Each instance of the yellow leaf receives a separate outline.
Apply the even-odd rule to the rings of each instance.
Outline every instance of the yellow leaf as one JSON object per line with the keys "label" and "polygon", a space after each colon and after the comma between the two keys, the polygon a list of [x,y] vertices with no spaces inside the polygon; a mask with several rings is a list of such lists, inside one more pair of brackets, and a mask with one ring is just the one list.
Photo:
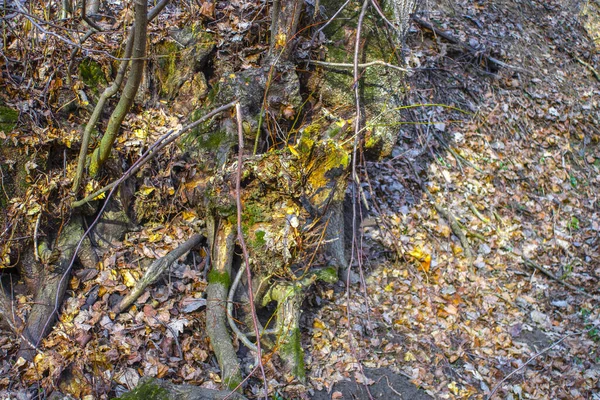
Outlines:
{"label": "yellow leaf", "polygon": [[147,131],[143,129],[136,129],[133,131],[133,135],[137,138],[141,139],[145,139],[147,136]]}
{"label": "yellow leaf", "polygon": [[281,33],[277,35],[276,42],[276,46],[279,47],[283,47],[285,46],[287,42],[287,38],[285,34],[283,33]]}
{"label": "yellow leaf", "polygon": [[324,330],[326,328],[323,322],[320,320],[316,318],[315,319],[313,323],[313,328],[318,329]]}
{"label": "yellow leaf", "polygon": [[288,148],[291,153],[295,156],[298,157],[300,156],[298,152],[295,148],[294,146],[288,145]]}
{"label": "yellow leaf", "polygon": [[133,276],[130,270],[122,270],[121,273],[125,285],[130,288],[135,286],[136,280]]}
{"label": "yellow leaf", "polygon": [[404,360],[404,361],[408,362],[417,360],[416,359],[415,356],[409,351],[405,353]]}
{"label": "yellow leaf", "polygon": [[148,195],[152,193],[155,189],[154,187],[147,186],[143,186],[140,188],[140,192],[145,195]]}
{"label": "yellow leaf", "polygon": [[162,233],[158,232],[160,233],[151,233],[148,235],[148,239],[150,243],[154,243],[162,240],[163,238],[163,237]]}
{"label": "yellow leaf", "polygon": [[422,249],[418,247],[416,247],[411,251],[407,253],[419,261],[423,259],[426,254],[427,253],[424,253]]}
{"label": "yellow leaf", "polygon": [[197,218],[197,214],[192,210],[193,211],[188,211],[186,210],[182,212],[182,218],[187,222],[192,222]]}
{"label": "yellow leaf", "polygon": [[448,387],[453,394],[458,395],[459,391],[459,389],[456,383],[457,382],[452,381],[449,385],[448,383]]}

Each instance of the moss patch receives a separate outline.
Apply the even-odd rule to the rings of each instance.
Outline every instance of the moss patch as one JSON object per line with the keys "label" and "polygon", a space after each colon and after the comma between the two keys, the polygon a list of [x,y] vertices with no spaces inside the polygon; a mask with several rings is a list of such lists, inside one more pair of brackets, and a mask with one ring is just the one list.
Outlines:
{"label": "moss patch", "polygon": [[217,283],[222,285],[226,288],[230,288],[231,280],[230,275],[226,272],[221,273],[213,269],[209,272],[208,277],[208,283],[211,284]]}
{"label": "moss patch", "polygon": [[82,81],[96,93],[98,93],[100,85],[106,85],[107,81],[104,73],[100,64],[94,61],[89,59],[85,59],[80,63],[79,68],[79,73]]}
{"label": "moss patch", "polygon": [[7,133],[11,132],[15,127],[19,116],[19,112],[8,107],[4,106],[0,106],[0,131]]}
{"label": "moss patch", "polygon": [[289,332],[289,337],[281,344],[280,351],[281,354],[284,358],[292,360],[293,370],[291,371],[299,380],[304,381],[306,377],[304,358],[304,354],[301,343],[301,334],[299,329],[296,328]]}
{"label": "moss patch", "polygon": [[315,272],[317,279],[323,281],[327,283],[333,283],[337,282],[338,278],[338,276],[336,268],[332,267],[328,267],[328,268],[321,269]]}
{"label": "moss patch", "polygon": [[115,399],[128,400],[168,400],[168,394],[167,390],[158,385],[153,379],[150,379],[137,386],[134,390],[130,391]]}

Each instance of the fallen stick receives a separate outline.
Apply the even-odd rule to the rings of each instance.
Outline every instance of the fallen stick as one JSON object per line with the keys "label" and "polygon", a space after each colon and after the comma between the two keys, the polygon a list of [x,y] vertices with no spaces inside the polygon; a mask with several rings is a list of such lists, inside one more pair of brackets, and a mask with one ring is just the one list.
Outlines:
{"label": "fallen stick", "polygon": [[522,255],[523,264],[540,272],[555,281],[561,284],[571,290],[577,293],[596,300],[600,300],[599,296],[595,296],[584,291],[584,290],[573,285],[556,276],[545,268],[539,265],[533,261]]}
{"label": "fallen stick", "polygon": [[533,75],[533,72],[523,68],[511,65],[489,55],[485,54],[483,50],[475,48],[461,41],[452,35],[438,28],[431,23],[413,15],[412,18],[417,24],[426,29],[431,31],[436,35],[460,47],[465,51],[474,55],[480,56],[484,58],[488,61],[498,66],[510,69],[531,75]]}
{"label": "fallen stick", "polygon": [[185,242],[162,258],[155,260],[146,271],[141,279],[137,281],[134,288],[111,310],[117,314],[120,313],[129,307],[143,293],[147,286],[155,282],[168,267],[176,260],[192,249],[195,246],[200,243],[201,235],[195,234]]}

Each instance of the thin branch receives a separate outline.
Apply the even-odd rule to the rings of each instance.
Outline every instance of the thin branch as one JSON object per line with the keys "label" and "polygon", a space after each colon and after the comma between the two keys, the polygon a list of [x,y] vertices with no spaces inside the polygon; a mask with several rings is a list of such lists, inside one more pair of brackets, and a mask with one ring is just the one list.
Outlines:
{"label": "thin branch", "polygon": [[599,300],[599,297],[588,293],[584,291],[584,290],[573,285],[556,276],[545,268],[539,265],[533,261],[522,255],[523,264],[538,271],[555,281],[559,283],[578,294],[581,294],[587,297],[592,299]]}
{"label": "thin branch", "polygon": [[86,13],[87,1],[88,0],[82,0],[81,13],[82,18],[89,26],[98,31],[102,31],[102,28],[89,18]]}
{"label": "thin branch", "polygon": [[[343,11],[348,4],[349,4],[350,0],[346,0],[346,1],[336,12],[328,21],[315,32],[316,33],[312,36],[309,48],[312,48],[312,46],[316,38],[330,23],[334,21],[337,16]],[[315,8],[316,12],[317,8]]]}
{"label": "thin branch", "polygon": [[242,169],[243,159],[244,139],[242,122],[243,118],[240,104],[238,101],[235,105],[238,131],[238,149],[236,185],[237,230],[238,240],[242,249],[247,278],[249,302],[253,323],[253,326],[257,340],[256,344],[257,350],[257,363],[261,371],[265,393],[265,399],[268,398],[268,387],[267,380],[262,360],[262,354],[258,324],[259,324],[254,302],[254,296],[252,288],[252,275],[250,270],[248,250],[243,236],[242,223],[241,183]]}
{"label": "thin branch", "polygon": [[376,0],[371,0],[371,2],[379,15],[390,28],[397,33],[399,32],[398,28],[391,22],[388,19],[385,15],[380,7],[380,6]]}
{"label": "thin branch", "polygon": [[[357,174],[357,168],[358,162],[357,158],[358,152],[358,147],[361,137],[361,125],[362,115],[361,111],[360,90],[359,59],[361,51],[361,37],[364,18],[371,0],[364,0],[358,19],[354,52],[353,67],[354,91],[356,111],[354,139],[352,155],[351,171],[352,181],[352,232],[351,255],[346,274],[346,302],[347,326],[348,332],[352,337],[351,319],[349,302],[350,298],[351,269],[355,254],[358,252],[356,234],[358,229],[357,220],[357,209],[359,206],[357,199],[359,195],[359,180]],[[350,336],[350,344],[352,355],[356,359],[360,372],[364,375],[363,367],[359,360],[352,338]],[[369,397],[372,400],[373,398],[367,385],[363,385]],[[357,258],[361,258],[361,254],[357,254]],[[361,265],[359,260],[359,266]]]}
{"label": "thin branch", "polygon": [[[366,68],[376,66],[382,66],[393,69],[403,72],[410,72],[414,70],[400,67],[380,60],[376,60],[371,62],[363,63],[359,63],[355,65],[359,68]],[[327,67],[348,68],[346,69],[354,68],[355,64],[343,63],[327,62],[323,61],[309,60],[309,63],[316,65],[319,65]]]}
{"label": "thin branch", "polygon": [[238,328],[233,318],[233,310],[234,296],[242,276],[245,269],[245,264],[242,264],[239,269],[229,291],[227,303],[227,318],[229,325],[232,330],[236,335],[244,344],[247,347],[258,354],[258,350],[256,345],[250,341],[246,335]]}
{"label": "thin branch", "polygon": [[522,370],[528,365],[541,355],[545,353],[555,347],[566,339],[572,336],[581,335],[579,334],[587,333],[596,328],[596,326],[593,326],[585,330],[573,333],[566,335],[551,345],[540,351],[528,360],[521,366],[513,371],[501,380],[494,388],[487,397],[486,400],[491,400],[493,395],[496,393],[502,384],[515,374]]}
{"label": "thin branch", "polygon": [[163,257],[156,260],[147,268],[142,278],[138,280],[132,289],[118,304],[114,306],[112,311],[117,314],[122,312],[135,302],[148,286],[152,284],[161,276],[164,271],[172,265],[172,263],[189,251],[201,241],[201,236],[196,234]]}
{"label": "thin branch", "polygon": [[159,138],[121,177],[112,183],[100,189],[81,200],[75,201],[72,205],[73,209],[79,207],[93,200],[102,194],[110,190],[121,183],[126,179],[135,174],[145,164],[164,148],[177,139],[183,134],[218,114],[233,107],[236,102],[234,101],[217,108],[192,123],[189,124],[182,128],[176,133],[172,130],[171,130]]}

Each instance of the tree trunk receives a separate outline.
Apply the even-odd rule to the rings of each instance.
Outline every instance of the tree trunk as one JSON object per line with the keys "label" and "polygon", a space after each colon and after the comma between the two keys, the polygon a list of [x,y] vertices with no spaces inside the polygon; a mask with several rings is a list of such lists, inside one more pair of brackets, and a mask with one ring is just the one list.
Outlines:
{"label": "tree trunk", "polygon": [[106,131],[99,146],[93,153],[90,166],[90,176],[96,176],[110,155],[114,143],[123,120],[133,104],[134,99],[141,82],[143,74],[146,52],[147,23],[148,19],[147,10],[147,2],[143,0],[135,0],[135,17],[133,57],[130,74],[118,104],[110,117]]}

